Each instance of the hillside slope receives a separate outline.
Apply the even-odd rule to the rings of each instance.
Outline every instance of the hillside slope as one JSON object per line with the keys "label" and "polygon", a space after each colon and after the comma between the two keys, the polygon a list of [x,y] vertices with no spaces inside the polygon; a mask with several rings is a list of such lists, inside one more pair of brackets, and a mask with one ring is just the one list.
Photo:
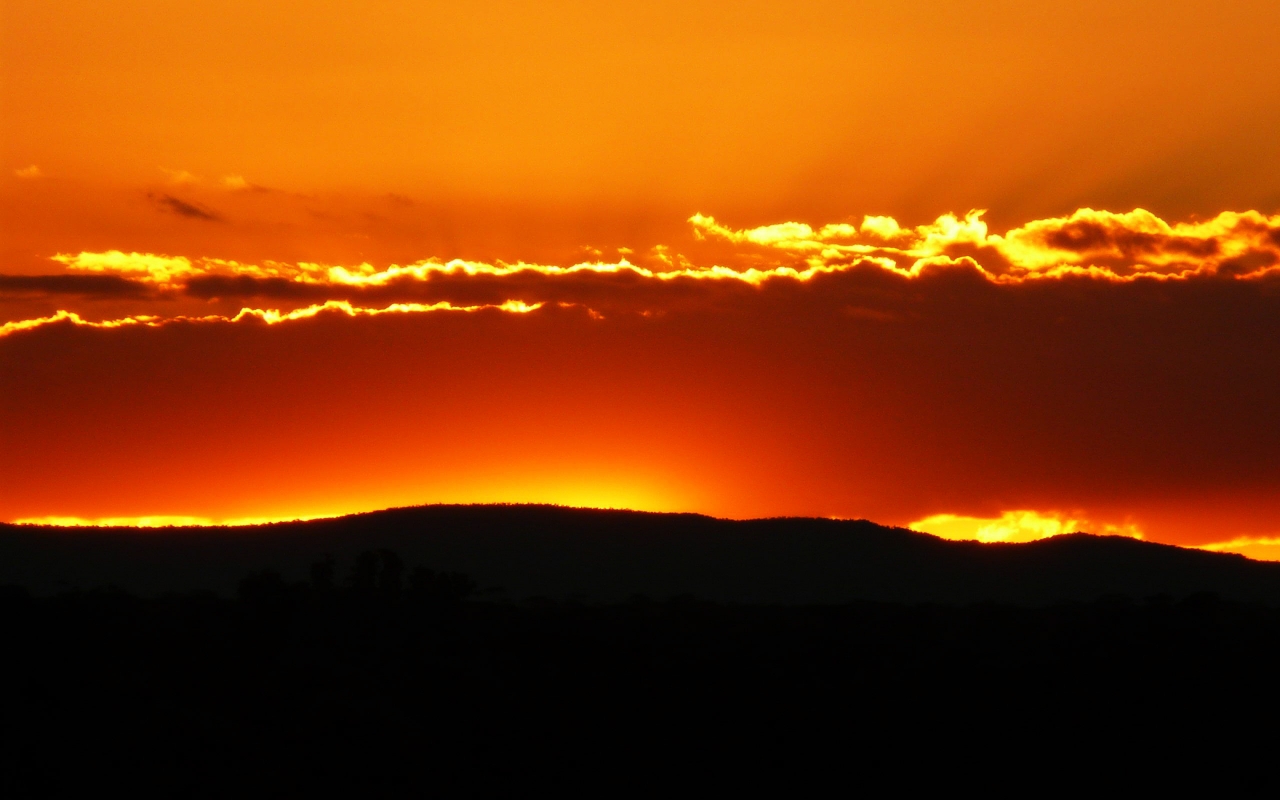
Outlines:
{"label": "hillside slope", "polygon": [[110,585],[146,594],[170,591],[212,590],[228,594],[248,572],[270,566],[293,578],[302,578],[311,562],[332,554],[343,571],[358,552],[385,548],[396,551],[407,564],[468,573],[495,596],[519,599],[535,596],[607,601],[643,594],[658,598],[689,594],[713,601],[761,603],[832,603],[858,599],[903,602],[1007,602],[1036,604],[1120,594],[1138,597],[1214,592],[1228,598],[1280,604],[1280,565],[1121,538],[1072,534],[1028,544],[996,545],[945,541],[932,536],[867,522],[798,518],[732,521],[690,514],[666,514],[514,505],[506,506],[431,506],[388,510],[332,519],[237,528],[101,529],[0,525],[0,584],[21,585],[42,593]]}

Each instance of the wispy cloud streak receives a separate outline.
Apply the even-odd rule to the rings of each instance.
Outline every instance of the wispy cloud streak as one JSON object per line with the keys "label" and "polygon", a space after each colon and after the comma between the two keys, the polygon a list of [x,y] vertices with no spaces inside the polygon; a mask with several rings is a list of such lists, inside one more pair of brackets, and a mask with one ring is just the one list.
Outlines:
{"label": "wispy cloud streak", "polygon": [[511,313],[527,313],[538,309],[541,304],[531,305],[519,301],[471,306],[460,306],[445,302],[431,304],[397,303],[380,309],[357,307],[346,301],[329,301],[290,311],[245,308],[233,316],[218,315],[162,317],[155,315],[140,315],[100,321],[90,321],[73,312],[61,310],[47,317],[11,322],[0,325],[0,337],[51,325],[64,324],[85,328],[108,329],[136,326],[155,327],[176,323],[237,323],[248,320],[272,325],[312,318],[322,314],[331,313],[354,317],[437,312],[473,312],[489,310]]}

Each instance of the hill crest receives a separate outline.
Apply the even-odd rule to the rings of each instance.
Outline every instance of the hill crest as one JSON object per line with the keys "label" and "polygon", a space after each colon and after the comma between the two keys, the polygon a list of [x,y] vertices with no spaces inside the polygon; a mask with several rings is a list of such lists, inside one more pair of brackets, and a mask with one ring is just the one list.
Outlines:
{"label": "hill crest", "polygon": [[689,594],[713,601],[755,603],[834,603],[862,600],[953,603],[998,602],[1029,604],[1092,600],[1109,593],[1141,597],[1211,592],[1229,598],[1280,605],[1280,564],[1118,537],[1073,533],[1025,544],[959,542],[867,521],[788,517],[730,521],[698,514],[574,508],[547,505],[435,505],[386,509],[333,518],[243,526],[145,529],[0,525],[0,584],[21,585],[41,593],[109,585],[140,593],[205,590],[228,593],[246,573],[269,566],[300,578],[312,562],[328,554],[345,563],[363,550],[394,549],[406,562],[470,574],[495,597],[577,597],[589,601],[613,601],[640,594],[658,598]]}

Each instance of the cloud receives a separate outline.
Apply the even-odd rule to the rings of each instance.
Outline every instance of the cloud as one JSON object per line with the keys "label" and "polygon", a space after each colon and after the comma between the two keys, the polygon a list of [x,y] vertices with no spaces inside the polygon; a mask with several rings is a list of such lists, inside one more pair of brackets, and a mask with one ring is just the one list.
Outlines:
{"label": "cloud", "polygon": [[[604,281],[633,286],[638,283],[674,285],[705,282],[758,286],[776,278],[805,281],[820,273],[845,271],[857,265],[846,265],[839,269],[797,270],[786,266],[768,270],[717,267],[655,271],[623,260],[613,263],[591,262],[565,267],[522,263],[512,264],[431,259],[406,266],[395,265],[379,270],[367,264],[353,266],[332,266],[303,262],[295,264],[268,263],[263,266],[210,259],[197,259],[133,253],[122,259],[119,251],[101,253],[60,254],[52,258],[73,268],[107,271],[149,272],[152,282],[172,288],[193,285],[201,296],[209,296],[216,291],[309,295],[316,291],[344,292],[433,283],[482,283],[494,281],[511,285],[584,284]],[[141,264],[164,264],[158,268],[140,268]],[[294,290],[285,289],[284,283],[293,284]]]}
{"label": "cloud", "polygon": [[151,288],[141,281],[119,275],[105,274],[77,275],[73,274],[39,275],[10,275],[0,274],[0,296],[65,294],[92,297],[142,297],[150,294]]}
{"label": "cloud", "polygon": [[838,264],[857,259],[886,259],[906,274],[918,274],[922,267],[971,258],[990,279],[1007,283],[1073,274],[1086,274],[1108,279],[1163,278],[1220,273],[1238,277],[1257,276],[1280,264],[1280,216],[1267,217],[1258,212],[1225,212],[1208,221],[1170,224],[1141,208],[1124,214],[1082,208],[1070,216],[1034,221],[1001,235],[991,234],[979,210],[963,216],[943,215],[933,223],[905,229],[890,217],[865,217],[859,227],[845,222],[816,228],[800,223],[784,223],[743,230],[731,229],[700,213],[690,219],[698,236],[766,250],[798,260],[813,268]]}
{"label": "cloud", "polygon": [[142,315],[113,320],[94,322],[86,321],[74,312],[59,310],[52,316],[8,322],[0,325],[0,338],[24,331],[29,331],[64,322],[77,326],[106,329],[137,325],[160,325],[167,321],[158,317]]}
{"label": "cloud", "polygon": [[32,164],[26,167],[14,170],[14,175],[20,179],[31,180],[43,177],[43,174],[38,165]]}
{"label": "cloud", "polygon": [[99,253],[82,252],[78,254],[59,254],[52,256],[51,260],[62,264],[73,271],[86,272],[135,278],[165,288],[174,288],[180,285],[183,279],[199,274],[204,270],[185,257],[150,254],[113,250]]}
{"label": "cloud", "polygon": [[224,219],[213,210],[187,202],[168,194],[160,194],[148,193],[147,197],[163,210],[188,218],[204,221],[220,222]]}
{"label": "cloud", "polygon": [[1268,218],[1257,212],[1225,212],[1208,221],[1171,224],[1142,209],[1123,214],[1082,209],[1069,217],[1037,221],[1012,231],[992,243],[1018,267],[1031,272],[1065,266],[1096,266],[1118,275],[1177,275],[1214,273],[1229,261],[1252,258],[1258,268],[1270,267],[1280,260],[1272,234],[1280,228],[1280,216]]}
{"label": "cloud", "polygon": [[[216,185],[227,191],[234,192],[268,192],[273,190],[249,181],[243,175],[232,173],[223,176],[216,181]],[[186,170],[164,168],[160,168],[168,176],[168,183],[174,186],[182,186],[193,187],[205,183],[201,177]]]}
{"label": "cloud", "polygon": [[219,182],[224,189],[234,192],[269,192],[273,190],[268,188],[248,181],[242,175],[236,174],[230,174],[222,177]]}
{"label": "cloud", "polygon": [[[693,229],[715,260],[700,265],[664,246],[642,257],[591,260],[569,265],[431,258],[404,265],[243,262],[231,260],[121,251],[62,253],[52,258],[73,273],[94,273],[105,280],[95,287],[102,293],[143,285],[168,298],[277,307],[287,311],[338,300],[362,308],[410,305],[492,306],[507,303],[581,305],[601,314],[631,313],[648,315],[716,310],[728,313],[755,305],[803,305],[806,314],[833,313],[853,322],[885,324],[914,320],[962,301],[994,303],[994,291],[1016,291],[1053,307],[1051,319],[1062,321],[1080,316],[1080,293],[1100,292],[1099,303],[1142,303],[1158,284],[1170,291],[1194,284],[1193,295],[1230,294],[1229,286],[1257,286],[1259,291],[1280,280],[1280,216],[1270,218],[1256,212],[1224,213],[1207,221],[1170,224],[1142,210],[1120,214],[1083,209],[1065,217],[1034,221],[1001,235],[991,234],[980,212],[943,216],[926,225],[906,227],[889,217],[864,217],[860,224],[834,223],[818,227],[794,221],[738,231],[702,214],[690,218]],[[106,283],[107,275],[136,283]],[[170,312],[193,314],[190,306]]]}
{"label": "cloud", "polygon": [[[497,283],[545,294],[525,300],[573,300],[564,291],[612,285],[634,293],[640,284],[688,288],[697,283],[759,287],[776,282],[811,282],[819,277],[874,269],[911,279],[946,270],[969,273],[998,286],[1080,277],[1107,281],[1174,280],[1208,277],[1249,280],[1280,272],[1280,216],[1269,218],[1257,212],[1226,212],[1206,222],[1169,224],[1142,209],[1122,214],[1081,209],[1068,217],[1034,221],[1000,236],[989,232],[980,212],[941,216],[932,223],[907,229],[890,217],[865,217],[861,224],[835,223],[816,228],[796,221],[737,231],[699,213],[690,219],[697,239],[729,245],[720,263],[697,264],[661,245],[648,256],[649,266],[623,257],[615,261],[591,260],[568,266],[429,258],[406,265],[330,265],[310,262],[247,264],[211,258],[193,259],[134,253],[126,260],[116,251],[55,256],[74,270],[94,262],[98,271],[137,274],[168,289],[183,289],[201,298],[251,296],[346,299],[363,293],[384,297],[421,298],[424,284],[435,289]],[[166,195],[156,200],[173,212],[204,220],[220,219],[214,213]],[[138,269],[134,264],[160,260],[176,267]]]}
{"label": "cloud", "polygon": [[155,328],[174,323],[238,323],[244,321],[256,321],[271,325],[313,318],[322,314],[338,314],[350,317],[370,317],[388,314],[415,314],[431,312],[473,312],[491,310],[512,313],[528,313],[542,307],[512,300],[499,304],[468,306],[458,306],[445,302],[428,305],[422,304],[393,304],[381,309],[357,307],[345,301],[331,301],[288,311],[244,308],[234,315],[174,316],[140,315],[100,321],[90,321],[73,312],[60,310],[51,316],[0,324],[0,338],[21,332],[58,324],[94,329],[109,329],[138,326]]}
{"label": "cloud", "polygon": [[169,183],[180,186],[187,186],[197,184],[201,182],[201,178],[185,170],[162,168],[161,169],[168,177]]}
{"label": "cloud", "polygon": [[953,540],[974,540],[987,543],[1013,543],[1030,542],[1065,534],[1085,532],[1100,535],[1117,535],[1140,539],[1144,538],[1140,529],[1132,523],[1115,524],[1091,522],[1078,516],[1054,512],[1040,512],[1032,510],[1003,511],[999,517],[984,518],[945,514],[934,515],[908,524],[910,529]]}

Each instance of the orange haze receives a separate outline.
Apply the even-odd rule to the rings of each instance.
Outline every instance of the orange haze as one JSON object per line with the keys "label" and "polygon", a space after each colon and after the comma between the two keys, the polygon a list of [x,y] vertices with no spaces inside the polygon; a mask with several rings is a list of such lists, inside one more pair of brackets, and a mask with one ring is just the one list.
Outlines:
{"label": "orange haze", "polygon": [[790,514],[866,517],[948,535],[1010,541],[1084,529],[1270,556],[1280,529],[1280,157],[1279,6],[1272,2],[689,2],[201,2],[8,0],[0,29],[0,519],[225,520],[313,516],[424,502],[541,501],[748,516]]}

